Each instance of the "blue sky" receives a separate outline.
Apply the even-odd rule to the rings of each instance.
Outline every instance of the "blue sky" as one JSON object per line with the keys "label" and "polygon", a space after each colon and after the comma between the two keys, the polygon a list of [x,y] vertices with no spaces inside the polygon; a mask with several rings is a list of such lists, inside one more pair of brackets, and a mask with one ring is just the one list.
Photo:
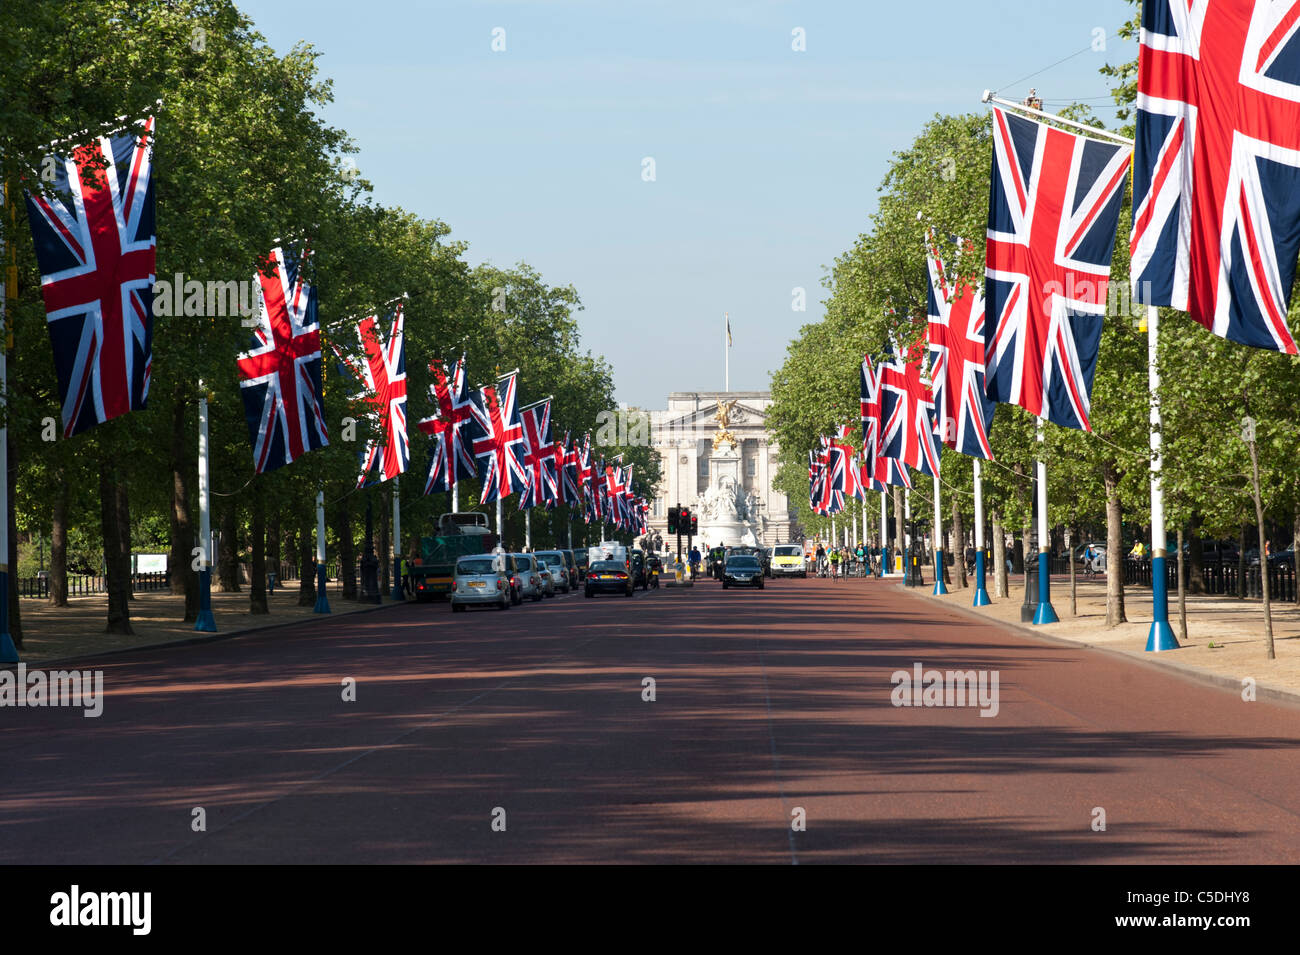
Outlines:
{"label": "blue sky", "polygon": [[[887,163],[934,114],[977,110],[984,87],[1018,100],[1034,85],[1049,103],[1088,100],[1104,120],[1114,118],[1100,65],[1133,59],[1136,45],[1114,35],[1131,8],[1124,0],[964,0],[824,2],[493,0],[424,3],[408,0],[241,0],[240,5],[277,51],[306,40],[321,52],[320,70],[336,84],[325,120],[348,131],[361,149],[355,160],[380,201],[447,222],[475,262],[532,263],[552,285],[576,285],[585,307],[579,315],[585,345],[612,362],[619,401],[660,408],[668,391],[723,387],[722,313],[732,321],[731,388],[762,391],[801,325],[821,318],[824,271],[866,228]],[[795,287],[807,289],[807,311],[791,310]],[[804,29],[806,51],[792,50],[794,28]],[[654,159],[655,181],[643,180],[644,158]],[[497,27],[504,29],[505,51],[491,49]],[[1104,31],[1105,51],[1093,51],[1098,29]]]}

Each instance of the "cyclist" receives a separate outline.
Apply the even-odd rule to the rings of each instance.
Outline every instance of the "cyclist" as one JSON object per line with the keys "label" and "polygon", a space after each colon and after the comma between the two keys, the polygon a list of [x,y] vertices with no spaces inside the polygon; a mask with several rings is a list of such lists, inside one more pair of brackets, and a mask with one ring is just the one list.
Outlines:
{"label": "cyclist", "polygon": [[826,563],[826,552],[825,548],[819,540],[818,542],[815,554],[816,571],[819,577],[825,577]]}
{"label": "cyclist", "polygon": [[830,575],[832,579],[838,579],[841,554],[838,549],[832,549],[829,555],[830,569]]}
{"label": "cyclist", "polygon": [[691,578],[694,579],[698,577],[699,573],[699,567],[701,559],[701,555],[698,547],[692,546],[688,556],[689,561]]}

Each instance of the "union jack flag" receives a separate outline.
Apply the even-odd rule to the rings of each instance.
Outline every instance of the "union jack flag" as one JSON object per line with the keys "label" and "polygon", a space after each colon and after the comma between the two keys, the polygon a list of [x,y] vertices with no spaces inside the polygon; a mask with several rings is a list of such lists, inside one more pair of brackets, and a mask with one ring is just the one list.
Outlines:
{"label": "union jack flag", "polygon": [[549,399],[521,411],[524,438],[522,452],[523,461],[527,474],[527,484],[520,498],[519,509],[528,509],[553,502],[558,495],[557,476],[554,470],[554,447],[551,431],[551,403]]}
{"label": "union jack flag", "polygon": [[133,410],[146,408],[152,361],[152,315],[156,243],[152,170],[154,119],[150,116],[139,128],[96,139],[73,150],[71,157],[54,156],[52,194],[26,192],[26,207],[34,241],[59,389],[64,437],[70,437]]}
{"label": "union jack flag", "polygon": [[922,379],[921,370],[926,354],[919,344],[913,346],[905,357],[895,346],[894,359],[881,365],[881,392],[883,457],[896,459],[926,476],[933,476],[939,473],[940,444],[934,423],[934,407],[930,384]]}
{"label": "union jack flag", "polygon": [[1137,300],[1181,309],[1220,338],[1295,355],[1298,347],[1286,321],[1300,241],[1300,3],[1241,0],[1147,0],[1143,3],[1138,78],[1131,275]]}
{"label": "union jack flag", "polygon": [[1089,430],[1090,397],[1108,294],[1109,270],[1130,158],[1127,148],[1070,133],[994,108],[993,113],[994,152],[987,235],[986,294],[991,323],[985,322],[988,398],[1021,406],[1031,413],[1067,427]]}
{"label": "union jack flag", "polygon": [[257,274],[260,305],[257,327],[253,331],[254,347],[237,357],[241,391],[251,440],[256,473],[264,473],[290,463],[307,452],[329,444],[321,403],[321,345],[316,290],[305,282],[302,267],[310,253],[306,248],[300,257],[276,247],[263,265],[275,269],[270,278],[260,269]]}
{"label": "union jack flag", "polygon": [[517,373],[504,378],[497,387],[489,386],[482,388],[474,410],[482,433],[474,442],[474,450],[478,463],[478,477],[484,486],[480,503],[488,503],[525,489],[528,483],[527,471],[522,459],[524,436],[517,404]]}
{"label": "union jack flag", "polygon": [[830,458],[830,484],[833,489],[841,492],[845,498],[853,497],[861,499],[863,495],[860,483],[860,471],[857,451],[849,442],[852,435],[851,425],[842,425],[837,436],[826,442]]}
{"label": "union jack flag", "polygon": [[572,507],[582,506],[584,500],[581,490],[582,485],[579,470],[579,450],[571,442],[570,433],[566,431],[564,441],[556,443],[556,462],[558,471],[561,476],[561,487],[563,503]]}
{"label": "union jack flag", "polygon": [[[863,433],[863,459],[860,471],[862,483],[874,491],[883,492],[888,484],[910,488],[911,481],[906,469],[896,459],[884,456],[881,392],[881,377],[884,367],[874,367],[870,355],[865,355],[860,370],[861,402],[861,413]],[[895,414],[902,413],[895,409]]]}
{"label": "union jack flag", "polygon": [[583,518],[585,523],[591,523],[595,512],[595,505],[593,499],[593,468],[591,460],[590,433],[585,433],[582,447],[578,450],[575,464],[577,481],[583,497]]}
{"label": "union jack flag", "polygon": [[438,410],[433,416],[420,420],[417,427],[434,438],[424,494],[447,490],[461,478],[476,477],[476,466],[471,445],[479,433],[475,411],[477,395],[468,390],[465,356],[453,365],[453,374],[449,380],[441,362],[431,362],[429,369],[433,376],[429,387],[430,395]]}
{"label": "union jack flag", "polygon": [[406,414],[407,386],[403,329],[404,323],[403,309],[400,303],[396,308],[387,341],[382,337],[378,316],[369,316],[358,322],[358,334],[362,349],[362,361],[355,361],[335,345],[334,349],[340,360],[364,386],[364,396],[377,422],[379,436],[370,438],[361,455],[362,462],[357,488],[365,487],[372,472],[378,467],[378,483],[395,478],[407,470],[410,456]]}
{"label": "union jack flag", "polygon": [[967,455],[988,459],[993,459],[989,436],[995,405],[985,394],[985,312],[982,292],[970,282],[947,273],[932,232],[929,236],[927,259],[927,296],[928,330],[938,434],[945,445]]}

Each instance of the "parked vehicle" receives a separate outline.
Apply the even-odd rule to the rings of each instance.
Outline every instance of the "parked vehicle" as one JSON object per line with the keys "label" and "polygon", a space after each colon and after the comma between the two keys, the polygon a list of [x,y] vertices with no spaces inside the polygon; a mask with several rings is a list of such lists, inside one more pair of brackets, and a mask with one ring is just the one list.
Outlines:
{"label": "parked vehicle", "polygon": [[513,603],[509,578],[501,555],[485,554],[459,558],[454,571],[454,584],[450,599],[453,612],[463,612],[470,606],[494,606],[501,610],[508,609]]}
{"label": "parked vehicle", "polygon": [[587,571],[589,566],[589,552],[585,550],[574,551],[574,556],[575,566],[577,570],[577,579],[578,583],[584,582],[587,575]]}
{"label": "parked vehicle", "polygon": [[614,593],[632,597],[634,592],[632,577],[626,564],[617,560],[592,561],[585,583],[584,591],[586,598],[591,598],[597,593]]}
{"label": "parked vehicle", "polygon": [[[566,594],[577,586],[576,575],[576,567],[571,567],[572,553],[559,550],[537,551],[535,555],[539,560],[545,560],[554,575],[554,588]],[[566,561],[566,553],[570,555]]]}
{"label": "parked vehicle", "polygon": [[463,556],[489,553],[497,546],[497,537],[488,531],[487,514],[479,512],[456,512],[442,515],[439,520],[437,536],[421,537],[420,555],[414,559],[410,568],[411,588],[417,602],[450,595],[454,587],[454,578],[459,558]]}
{"label": "parked vehicle", "polygon": [[553,563],[544,556],[534,554],[536,562],[536,571],[540,584],[540,589],[543,597],[554,597],[557,589],[557,580],[562,574],[562,569],[558,563]]}
{"label": "parked vehicle", "polygon": [[521,599],[526,596],[536,602],[541,600],[544,594],[543,585],[538,573],[538,569],[535,557],[531,554],[525,553],[517,553],[512,555],[515,563],[515,577],[518,582],[518,591]]}

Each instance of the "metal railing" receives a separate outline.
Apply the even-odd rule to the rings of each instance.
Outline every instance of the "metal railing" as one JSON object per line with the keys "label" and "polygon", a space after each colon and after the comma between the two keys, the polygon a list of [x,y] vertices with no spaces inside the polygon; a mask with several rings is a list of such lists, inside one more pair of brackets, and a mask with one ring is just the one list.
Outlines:
{"label": "metal railing", "polygon": [[[1202,566],[1202,578],[1205,594],[1258,599],[1262,599],[1262,577],[1260,564],[1247,565],[1243,578],[1239,562],[1205,561]],[[1286,602],[1294,602],[1296,598],[1296,575],[1294,565],[1278,562],[1268,566],[1270,599]],[[1149,560],[1129,557],[1124,560],[1125,585],[1152,587],[1152,566]],[[1166,561],[1167,585],[1171,594],[1175,593],[1178,585],[1177,559],[1172,557]],[[1185,561],[1185,585],[1189,586],[1192,570],[1190,561]]]}

